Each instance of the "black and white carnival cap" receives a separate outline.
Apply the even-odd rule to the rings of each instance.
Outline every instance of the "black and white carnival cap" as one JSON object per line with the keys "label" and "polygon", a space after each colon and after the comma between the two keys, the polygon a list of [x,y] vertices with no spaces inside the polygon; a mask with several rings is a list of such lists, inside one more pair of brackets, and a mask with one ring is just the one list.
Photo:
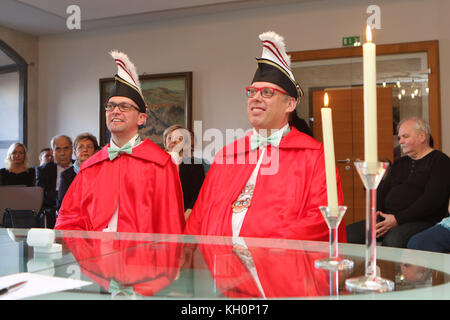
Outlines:
{"label": "black and white carnival cap", "polygon": [[263,49],[261,58],[256,58],[258,63],[258,67],[256,71],[252,82],[268,82],[276,84],[282,88],[291,96],[297,99],[303,96],[303,92],[300,86],[297,82],[291,70],[291,60],[289,55],[287,55],[283,37],[272,31],[268,31],[259,35],[259,38],[262,42]]}
{"label": "black and white carnival cap", "polygon": [[115,82],[113,87],[110,93],[109,98],[116,96],[123,96],[132,99],[137,105],[142,113],[146,113],[146,104],[142,92],[137,71],[135,65],[133,64],[125,53],[117,51],[111,51],[110,54],[114,59],[118,69],[117,73],[114,78],[115,78]]}

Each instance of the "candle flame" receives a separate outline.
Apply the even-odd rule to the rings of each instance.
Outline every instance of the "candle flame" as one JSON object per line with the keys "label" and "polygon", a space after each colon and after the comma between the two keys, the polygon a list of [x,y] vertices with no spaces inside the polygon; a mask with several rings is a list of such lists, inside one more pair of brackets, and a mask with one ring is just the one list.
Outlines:
{"label": "candle flame", "polygon": [[371,27],[368,25],[367,24],[366,31],[366,41],[368,42],[372,42],[372,36]]}
{"label": "candle flame", "polygon": [[327,107],[328,107],[329,102],[329,98],[327,93],[325,93],[324,96],[324,106]]}

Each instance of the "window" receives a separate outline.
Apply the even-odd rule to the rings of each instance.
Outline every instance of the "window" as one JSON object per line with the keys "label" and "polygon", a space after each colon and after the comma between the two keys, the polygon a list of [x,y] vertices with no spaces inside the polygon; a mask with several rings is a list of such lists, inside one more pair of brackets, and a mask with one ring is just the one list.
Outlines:
{"label": "window", "polygon": [[4,42],[0,40],[0,132],[0,167],[4,167],[4,161],[8,149],[11,144],[18,141],[27,144],[26,125],[26,117],[27,67],[26,61]]}

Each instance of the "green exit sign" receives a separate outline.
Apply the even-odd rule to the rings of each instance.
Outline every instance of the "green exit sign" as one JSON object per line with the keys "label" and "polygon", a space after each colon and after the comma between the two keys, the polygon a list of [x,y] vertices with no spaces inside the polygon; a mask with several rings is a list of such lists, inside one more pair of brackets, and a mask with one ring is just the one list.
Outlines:
{"label": "green exit sign", "polygon": [[359,46],[360,44],[360,37],[358,36],[351,36],[347,37],[343,37],[342,40],[342,46],[346,47],[349,46]]}

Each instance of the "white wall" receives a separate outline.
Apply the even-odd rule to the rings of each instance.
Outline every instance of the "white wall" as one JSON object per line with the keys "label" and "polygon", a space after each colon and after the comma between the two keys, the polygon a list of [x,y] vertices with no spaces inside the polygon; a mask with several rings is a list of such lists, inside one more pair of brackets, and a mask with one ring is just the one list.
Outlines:
{"label": "white wall", "polygon": [[450,120],[450,22],[447,16],[450,11],[450,0],[401,0],[381,1],[349,0],[333,1],[328,0],[304,3],[194,17],[88,32],[76,32],[39,38],[39,93],[38,142],[43,148],[54,134],[65,133],[75,137],[78,133],[88,131],[99,136],[99,78],[112,77],[117,70],[107,51],[113,49],[120,49],[127,53],[137,66],[139,73],[161,73],[193,71],[193,120],[203,120],[203,129],[217,128],[223,131],[227,128],[248,128],[245,109],[244,87],[249,84],[256,69],[255,57],[260,57],[261,51],[258,34],[271,29],[286,37],[288,51],[297,51],[340,47],[342,36],[362,35],[367,16],[366,9],[371,3],[381,6],[382,29],[376,31],[375,40],[378,44],[431,40],[440,40],[442,132],[443,151],[450,155],[450,129],[447,124]]}

